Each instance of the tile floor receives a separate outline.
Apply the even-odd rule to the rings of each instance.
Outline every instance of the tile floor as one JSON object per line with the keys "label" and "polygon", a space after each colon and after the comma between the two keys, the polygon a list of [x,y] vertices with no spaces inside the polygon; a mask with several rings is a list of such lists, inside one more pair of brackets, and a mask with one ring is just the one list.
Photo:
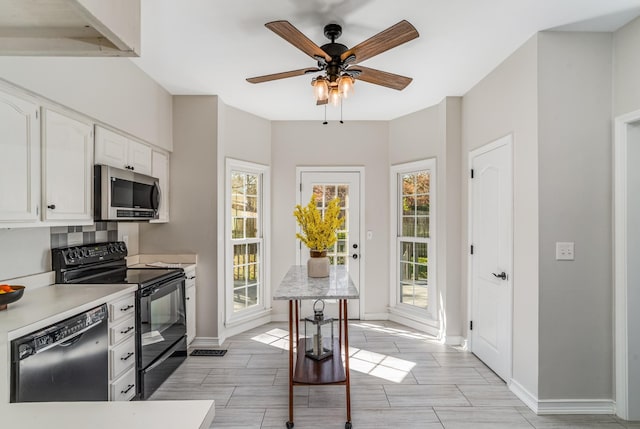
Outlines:
{"label": "tile floor", "polygon": [[[536,416],[508,389],[503,381],[471,354],[440,344],[431,337],[392,322],[354,322],[350,324],[350,334],[352,422],[354,429],[394,428],[413,429],[471,428],[475,429],[564,428],[616,429],[629,428],[640,429],[640,423],[632,424],[607,415]],[[150,400],[187,399],[215,399],[216,413],[212,428],[283,429],[288,418],[287,323],[271,323],[229,339],[225,345],[229,352],[223,357],[189,357],[177,371],[156,391]],[[343,428],[346,419],[344,386],[296,386],[294,390],[294,415],[295,429],[314,429]]]}

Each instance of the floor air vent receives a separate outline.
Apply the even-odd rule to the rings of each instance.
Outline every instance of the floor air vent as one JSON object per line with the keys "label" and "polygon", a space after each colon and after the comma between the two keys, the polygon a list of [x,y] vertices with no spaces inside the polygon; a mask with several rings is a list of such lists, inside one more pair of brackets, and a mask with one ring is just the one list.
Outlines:
{"label": "floor air vent", "polygon": [[222,350],[200,349],[195,349],[189,354],[192,356],[223,356],[226,354],[227,350]]}

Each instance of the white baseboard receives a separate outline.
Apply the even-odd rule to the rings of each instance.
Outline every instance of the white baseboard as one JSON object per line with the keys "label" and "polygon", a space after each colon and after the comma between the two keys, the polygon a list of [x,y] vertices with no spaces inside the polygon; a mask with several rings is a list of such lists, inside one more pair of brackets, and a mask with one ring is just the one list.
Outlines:
{"label": "white baseboard", "polygon": [[438,327],[433,326],[399,314],[393,312],[389,312],[388,320],[389,320],[426,333],[435,337],[438,338],[440,333]]}
{"label": "white baseboard", "polygon": [[537,414],[541,415],[556,414],[615,414],[615,402],[610,399],[595,400],[581,399],[568,399],[563,400],[539,400]]}
{"label": "white baseboard", "polygon": [[218,337],[196,337],[189,345],[190,348],[205,348],[220,347],[221,343]]}
{"label": "white baseboard", "polygon": [[445,336],[442,340],[443,344],[453,346],[466,346],[466,338],[461,336]]}
{"label": "white baseboard", "polygon": [[276,322],[288,322],[288,314],[283,314],[272,314],[271,317],[271,321]]}
{"label": "white baseboard", "polygon": [[508,384],[509,389],[528,407],[535,413],[538,414],[538,404],[539,402],[537,397],[525,388],[518,382],[512,379]]}
{"label": "white baseboard", "polygon": [[534,412],[538,415],[567,414],[588,414],[592,415],[597,414],[615,414],[615,402],[610,399],[597,399],[593,400],[585,399],[564,399],[540,400],[515,380],[511,380],[509,384],[510,390]]}
{"label": "white baseboard", "polygon": [[389,313],[365,313],[362,319],[360,320],[373,321],[384,321],[389,320]]}

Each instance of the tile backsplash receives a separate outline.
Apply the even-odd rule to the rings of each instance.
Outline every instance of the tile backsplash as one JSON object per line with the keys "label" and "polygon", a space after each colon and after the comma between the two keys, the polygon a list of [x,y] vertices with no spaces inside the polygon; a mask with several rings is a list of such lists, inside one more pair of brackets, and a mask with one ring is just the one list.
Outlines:
{"label": "tile backsplash", "polygon": [[96,222],[92,225],[52,227],[50,229],[50,238],[51,248],[57,248],[71,246],[83,245],[118,240],[118,222]]}

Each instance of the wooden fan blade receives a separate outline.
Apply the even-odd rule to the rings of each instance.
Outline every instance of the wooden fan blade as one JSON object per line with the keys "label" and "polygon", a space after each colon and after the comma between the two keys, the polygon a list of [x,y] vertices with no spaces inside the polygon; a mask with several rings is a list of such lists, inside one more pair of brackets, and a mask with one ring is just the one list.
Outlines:
{"label": "wooden fan blade", "polygon": [[265,24],[266,27],[296,47],[311,57],[315,59],[318,57],[324,58],[327,62],[331,62],[331,57],[322,49],[286,20],[269,22]]}
{"label": "wooden fan blade", "polygon": [[351,55],[354,54],[356,58],[353,64],[362,62],[372,57],[416,38],[419,37],[419,34],[413,25],[404,20],[396,24],[364,41],[343,53],[341,57],[342,62]]}
{"label": "wooden fan blade", "polygon": [[402,90],[412,82],[412,78],[407,77],[366,67],[358,66],[353,68],[362,71],[355,79],[360,80],[370,83],[379,85],[398,90]]}
{"label": "wooden fan blade", "polygon": [[249,78],[245,79],[251,83],[260,83],[275,80],[298,76],[321,71],[320,69],[310,68],[304,68],[306,69],[301,69],[290,71],[272,74],[261,76]]}

